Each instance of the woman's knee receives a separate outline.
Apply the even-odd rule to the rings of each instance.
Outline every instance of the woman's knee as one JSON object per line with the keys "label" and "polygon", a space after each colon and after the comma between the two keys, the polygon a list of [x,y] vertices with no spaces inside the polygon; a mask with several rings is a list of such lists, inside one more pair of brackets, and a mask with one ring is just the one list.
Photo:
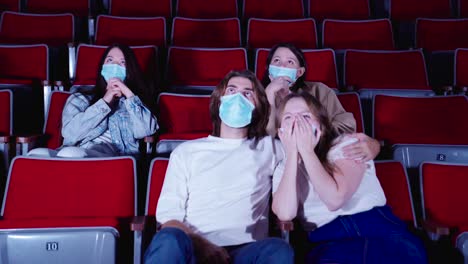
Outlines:
{"label": "woman's knee", "polygon": [[37,148],[30,150],[27,154],[27,156],[46,157],[54,157],[57,155],[57,151],[51,149],[45,148]]}
{"label": "woman's knee", "polygon": [[156,243],[160,245],[168,246],[169,247],[173,247],[184,248],[188,246],[191,246],[192,242],[188,235],[183,231],[181,229],[169,227],[168,227],[161,229],[153,238],[153,240],[151,244]]}
{"label": "woman's knee", "polygon": [[294,261],[294,251],[290,245],[284,240],[279,238],[269,238],[265,240],[266,244],[265,245],[268,249],[264,252],[270,255],[270,259],[275,261],[273,262],[277,263],[290,263],[293,259]]}
{"label": "woman's knee", "polygon": [[82,148],[78,147],[64,147],[57,153],[57,157],[68,158],[83,158],[87,156],[86,150]]}
{"label": "woman's knee", "polygon": [[171,261],[178,260],[173,263],[189,263],[193,256],[193,247],[192,242],[188,235],[181,230],[177,228],[168,227],[160,230],[153,238],[150,244],[146,250],[144,255],[145,263],[151,263],[157,259],[163,263],[164,260],[171,259]]}

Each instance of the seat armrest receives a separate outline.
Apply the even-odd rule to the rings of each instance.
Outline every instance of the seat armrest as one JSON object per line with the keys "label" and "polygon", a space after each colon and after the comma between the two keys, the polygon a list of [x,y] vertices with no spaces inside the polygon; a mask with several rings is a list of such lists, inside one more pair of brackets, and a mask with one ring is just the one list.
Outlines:
{"label": "seat armrest", "polygon": [[16,139],[16,146],[17,144],[16,151],[16,155],[26,155],[29,151],[43,135],[32,135],[28,136],[17,136]]}
{"label": "seat armrest", "polygon": [[143,231],[146,223],[147,217],[145,216],[134,216],[131,221],[130,226],[131,231]]}
{"label": "seat armrest", "polygon": [[389,143],[384,140],[378,140],[380,147],[383,148],[388,147]]}
{"label": "seat armrest", "polygon": [[[7,170],[8,170],[11,158],[13,157],[13,153],[11,153],[11,144],[14,140],[14,137],[12,136],[0,136],[0,158],[3,157],[3,161],[0,161],[0,163],[3,162],[3,164]],[[0,164],[0,173],[2,169],[2,164]]]}
{"label": "seat armrest", "polygon": [[89,42],[90,44],[94,44],[95,38],[95,20],[93,16],[91,14],[88,18],[88,30]]}
{"label": "seat armrest", "polygon": [[9,136],[0,136],[0,143],[9,143],[11,139],[11,137]]}
{"label": "seat armrest", "polygon": [[456,94],[466,94],[468,91],[468,87],[466,86],[459,86],[457,87],[456,88]]}
{"label": "seat armrest", "polygon": [[293,231],[294,229],[294,225],[293,221],[285,221],[277,220],[277,224],[278,228],[282,231]]}
{"label": "seat armrest", "polygon": [[152,134],[154,135],[144,137],[143,142],[145,146],[145,151],[147,155],[152,155],[154,151],[154,144],[157,140],[157,134]]}
{"label": "seat armrest", "polygon": [[156,220],[154,216],[136,216],[132,218],[130,224],[130,228],[134,233],[134,263],[138,263],[138,264],[142,263],[142,257],[152,239],[152,237],[156,230]]}
{"label": "seat armrest", "polygon": [[282,239],[288,243],[289,243],[290,237],[290,231],[293,231],[294,229],[294,224],[292,220],[290,221],[282,221],[278,219],[277,220],[277,226],[280,230],[281,236]]}
{"label": "seat armrest", "polygon": [[156,220],[154,216],[135,216],[134,218],[133,216],[131,223],[130,222],[130,227],[131,231],[142,231],[146,232],[154,228],[155,229],[156,224]]}
{"label": "seat armrest", "polygon": [[68,72],[68,77],[70,85],[73,84],[74,80],[75,80],[76,62],[76,47],[74,43],[68,43],[68,59],[69,63]]}
{"label": "seat armrest", "polygon": [[446,85],[442,86],[438,89],[440,90],[442,94],[447,95],[453,94],[454,90],[454,87],[450,85]]}
{"label": "seat armrest", "polygon": [[422,222],[422,226],[425,231],[432,233],[438,235],[436,236],[450,235],[450,228],[441,224],[442,223],[437,223],[436,221],[429,219],[427,219]]}
{"label": "seat armrest", "polygon": [[32,143],[37,142],[37,140],[43,135],[33,135],[29,136],[17,136],[16,139],[16,143],[24,144],[28,144]]}
{"label": "seat armrest", "polygon": [[156,142],[156,139],[157,137],[155,133],[154,135],[148,136],[144,138],[144,142],[147,143],[152,143]]}
{"label": "seat armrest", "polygon": [[352,92],[356,91],[356,87],[352,85],[348,85],[345,87],[345,91],[348,92]]}
{"label": "seat armrest", "polygon": [[54,81],[54,89],[52,90],[65,91],[65,86],[63,81],[57,80],[58,81]]}

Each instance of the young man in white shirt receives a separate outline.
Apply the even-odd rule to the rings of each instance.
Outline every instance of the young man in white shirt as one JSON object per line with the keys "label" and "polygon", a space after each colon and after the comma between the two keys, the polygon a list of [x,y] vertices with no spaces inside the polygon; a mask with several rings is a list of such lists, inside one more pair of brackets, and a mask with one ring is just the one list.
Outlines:
{"label": "young man in white shirt", "polygon": [[268,219],[272,177],[281,174],[280,167],[284,155],[280,142],[267,135],[266,129],[269,113],[269,104],[263,87],[251,71],[231,71],[220,83],[212,93],[210,105],[211,118],[213,122],[213,133],[208,137],[183,143],[172,152],[156,213],[157,222],[162,223],[160,231],[155,235],[145,254],[145,263],[293,263],[294,253],[290,246],[284,241],[278,238],[268,238]]}

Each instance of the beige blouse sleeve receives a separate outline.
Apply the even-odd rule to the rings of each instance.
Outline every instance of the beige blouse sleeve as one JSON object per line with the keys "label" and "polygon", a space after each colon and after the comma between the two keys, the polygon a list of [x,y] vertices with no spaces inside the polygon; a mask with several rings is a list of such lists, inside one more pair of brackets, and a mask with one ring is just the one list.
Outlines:
{"label": "beige blouse sleeve", "polygon": [[318,82],[307,82],[307,88],[308,92],[312,94],[316,98],[317,98],[326,109],[330,118],[332,125],[340,134],[344,132],[351,133],[356,131],[356,122],[352,113],[345,111],[338,98],[334,91],[326,85],[322,83]]}

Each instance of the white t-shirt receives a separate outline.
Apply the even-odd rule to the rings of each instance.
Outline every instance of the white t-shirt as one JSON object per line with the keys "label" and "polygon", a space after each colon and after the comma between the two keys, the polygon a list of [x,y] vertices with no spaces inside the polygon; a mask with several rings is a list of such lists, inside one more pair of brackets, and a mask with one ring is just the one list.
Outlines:
{"label": "white t-shirt", "polygon": [[[330,211],[320,198],[316,192],[308,177],[307,171],[302,163],[298,166],[298,176],[297,180],[299,205],[297,217],[302,223],[306,230],[310,230],[316,227],[320,227],[332,221],[340,215],[350,215],[369,210],[377,206],[382,206],[386,204],[386,199],[382,188],[376,175],[374,163],[373,160],[366,162],[367,168],[360,184],[357,190],[345,204],[339,209],[335,211]],[[333,162],[340,159],[345,159],[342,148],[357,141],[357,139],[345,136],[337,139],[338,142],[331,148],[327,156],[329,161]],[[282,175],[273,179],[273,192],[276,191],[281,180]]]}
{"label": "white t-shirt", "polygon": [[171,155],[156,213],[156,220],[161,223],[174,219],[183,222],[189,226],[196,232],[218,246],[236,245],[266,238],[268,234],[268,223],[269,201],[271,190],[272,176],[281,173],[276,170],[284,155],[280,142],[268,136],[260,140],[257,146],[252,146],[255,140],[239,139],[229,139],[210,136],[204,138],[185,142],[177,147]]}

